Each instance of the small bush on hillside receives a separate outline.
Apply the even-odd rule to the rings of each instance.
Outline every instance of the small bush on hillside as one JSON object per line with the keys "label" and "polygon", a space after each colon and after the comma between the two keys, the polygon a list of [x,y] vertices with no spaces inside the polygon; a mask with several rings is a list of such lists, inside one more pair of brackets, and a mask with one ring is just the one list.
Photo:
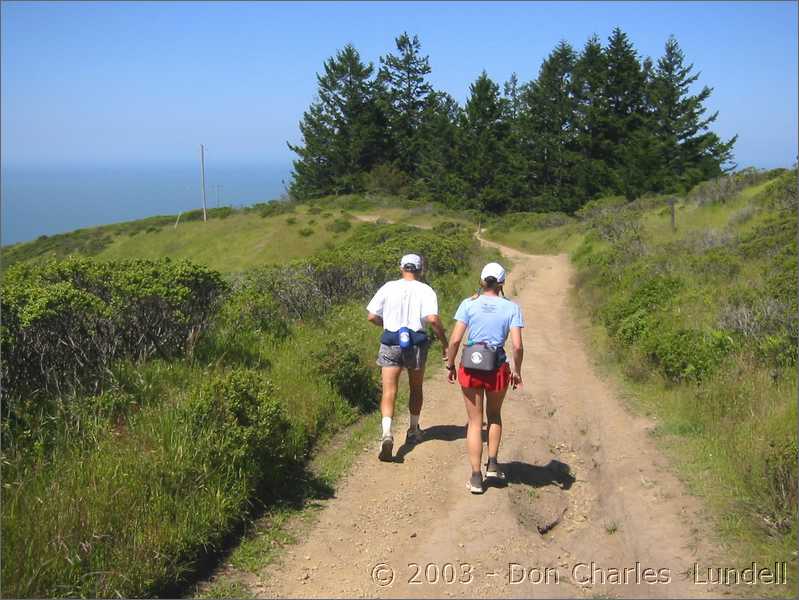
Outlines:
{"label": "small bush on hillside", "polygon": [[294,203],[286,201],[273,200],[273,201],[265,203],[261,203],[253,207],[259,214],[263,218],[272,217],[294,212],[296,208]]}
{"label": "small bush on hillside", "polygon": [[285,220],[286,224],[290,226],[294,225],[297,223],[297,219],[294,217],[290,217]]}
{"label": "small bush on hillside", "polygon": [[207,435],[210,431],[217,441],[213,444],[219,451],[217,468],[243,474],[249,481],[249,487],[254,490],[264,481],[277,481],[291,462],[299,458],[298,449],[291,444],[290,426],[276,393],[270,382],[262,379],[254,371],[234,370],[229,373],[214,379],[196,390],[184,407],[187,420],[199,435]]}
{"label": "small bush on hillside", "polygon": [[644,338],[644,348],[653,362],[658,366],[665,377],[674,382],[703,380],[716,369],[724,358],[732,351],[734,344],[730,336],[723,332],[717,331],[706,332],[688,329],[680,329],[674,330],[661,329]]}
{"label": "small bush on hillside", "polygon": [[[307,237],[311,236],[314,232],[314,230],[310,227],[305,227],[298,230],[299,235],[303,237]],[[309,224],[313,223],[313,221],[312,220]]]}
{"label": "small bush on hillside", "polygon": [[353,406],[364,412],[374,409],[378,403],[380,390],[373,369],[368,365],[364,364],[359,355],[345,339],[335,339],[327,342],[323,349],[315,354],[314,360],[320,373],[327,378],[331,385]]}
{"label": "small bush on hillside", "polygon": [[717,203],[723,203],[733,198],[745,188],[766,181],[774,176],[773,172],[749,168],[736,173],[726,175],[697,184],[687,195],[687,199],[700,204]]}
{"label": "small bush on hillside", "polygon": [[347,220],[343,219],[337,219],[327,225],[326,228],[329,231],[336,233],[340,233],[344,232],[348,230],[352,227],[351,223]]}
{"label": "small bush on hillside", "polygon": [[607,196],[595,199],[588,202],[575,212],[575,216],[582,220],[588,220],[602,212],[609,210],[619,209],[627,205],[629,201],[623,196]]}
{"label": "small bush on hillside", "polygon": [[648,280],[644,280],[629,293],[623,288],[618,292],[606,303],[601,312],[601,317],[609,332],[614,335],[623,328],[625,342],[629,344],[637,340],[645,331],[647,324],[652,324],[650,317],[669,303],[683,286],[683,282],[679,279],[668,277],[655,277]]}

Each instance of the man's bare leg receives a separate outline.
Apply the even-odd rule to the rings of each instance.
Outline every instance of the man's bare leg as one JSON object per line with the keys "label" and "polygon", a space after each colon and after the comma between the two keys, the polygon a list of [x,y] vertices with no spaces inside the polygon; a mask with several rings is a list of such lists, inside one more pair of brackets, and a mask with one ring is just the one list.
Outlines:
{"label": "man's bare leg", "polygon": [[382,367],[382,394],[381,403],[382,425],[382,434],[379,458],[381,460],[388,461],[392,459],[393,443],[393,437],[391,431],[391,425],[395,407],[399,376],[401,372],[401,367]]}
{"label": "man's bare leg", "polygon": [[410,393],[409,404],[410,420],[409,437],[406,441],[417,443],[421,441],[421,437],[419,433],[419,419],[423,404],[423,393],[424,367],[417,369],[409,369],[408,373]]}

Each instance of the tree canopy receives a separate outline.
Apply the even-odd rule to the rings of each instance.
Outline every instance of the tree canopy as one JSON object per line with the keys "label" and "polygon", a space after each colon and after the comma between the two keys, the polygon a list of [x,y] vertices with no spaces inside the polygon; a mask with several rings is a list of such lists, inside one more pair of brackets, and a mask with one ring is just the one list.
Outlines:
{"label": "tree canopy", "polygon": [[640,57],[626,33],[615,27],[605,44],[595,35],[578,51],[562,40],[542,62],[533,81],[521,82],[515,72],[501,87],[483,71],[471,85],[466,103],[461,107],[448,93],[434,89],[428,78],[432,70],[429,57],[423,54],[418,36],[404,32],[395,39],[396,51],[380,58],[377,71],[349,44],[323,63],[322,73],[317,75],[318,92],[299,125],[302,143],[288,146],[297,154],[290,192],[302,199],[374,189],[441,201],[453,207],[471,208],[493,213],[523,210],[572,212],[597,196],[609,194],[634,198],[644,193],[676,193],[730,169],[736,136],[726,142],[710,130],[719,113],[708,114],[705,104],[713,88],[693,89],[699,78],[674,37],[669,38],[658,61]]}

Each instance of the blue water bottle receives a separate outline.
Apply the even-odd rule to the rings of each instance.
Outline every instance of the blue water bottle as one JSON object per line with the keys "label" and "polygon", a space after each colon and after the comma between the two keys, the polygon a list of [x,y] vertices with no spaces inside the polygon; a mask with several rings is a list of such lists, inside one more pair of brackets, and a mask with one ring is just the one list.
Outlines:
{"label": "blue water bottle", "polygon": [[412,343],[410,331],[407,327],[401,327],[398,332],[399,334],[399,344],[401,349],[407,349],[411,347]]}

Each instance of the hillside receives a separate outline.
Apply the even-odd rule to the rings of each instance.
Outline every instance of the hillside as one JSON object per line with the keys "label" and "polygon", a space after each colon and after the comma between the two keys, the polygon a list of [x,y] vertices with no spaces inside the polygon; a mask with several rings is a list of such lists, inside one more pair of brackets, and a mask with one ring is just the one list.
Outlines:
{"label": "hillside", "polygon": [[464,214],[425,202],[414,202],[396,197],[368,195],[329,197],[306,203],[290,203],[279,201],[240,208],[210,209],[208,222],[202,222],[201,210],[182,214],[176,227],[177,215],[161,216],[117,224],[88,228],[51,236],[42,236],[36,240],[2,248],[3,265],[7,267],[18,262],[39,262],[53,258],[60,259],[73,253],[105,260],[168,257],[189,259],[224,273],[239,272],[255,266],[279,263],[312,255],[321,250],[334,248],[347,240],[364,215],[371,219],[430,227],[445,221],[468,223],[479,219],[474,213]]}

